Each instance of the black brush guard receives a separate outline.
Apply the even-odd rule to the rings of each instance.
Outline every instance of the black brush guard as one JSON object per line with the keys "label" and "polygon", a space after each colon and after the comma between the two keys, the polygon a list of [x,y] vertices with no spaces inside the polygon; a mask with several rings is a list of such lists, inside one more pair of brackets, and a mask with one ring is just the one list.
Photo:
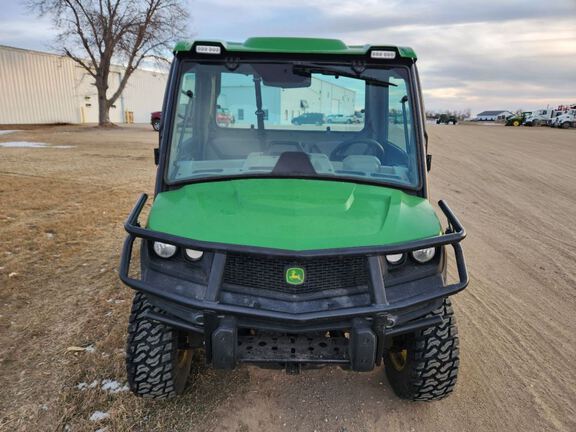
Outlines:
{"label": "black brush guard", "polygon": [[[197,325],[167,314],[148,313],[148,318],[188,331],[205,334],[207,360],[220,368],[232,368],[238,362],[267,363],[280,362],[286,365],[309,363],[349,363],[354,370],[372,370],[374,363],[379,364],[384,344],[384,335],[391,336],[410,332],[441,323],[441,317],[426,318],[397,325],[393,317],[401,311],[420,304],[424,304],[456,294],[468,286],[469,278],[460,242],[465,238],[466,234],[460,222],[445,202],[441,200],[438,204],[449,223],[445,233],[434,237],[398,244],[349,248],[296,251],[199,241],[142,228],[137,220],[149,196],[142,194],[130,214],[124,226],[128,234],[122,251],[119,275],[125,284],[163,302],[201,311],[204,315],[203,325]],[[238,305],[219,303],[227,252],[294,258],[307,258],[352,255],[362,255],[367,257],[372,303],[366,306],[298,313],[289,313]],[[182,295],[166,287],[158,287],[129,276],[130,264],[134,242],[136,238],[173,244],[179,247],[213,252],[214,256],[204,298],[193,298]],[[458,282],[440,287],[434,287],[424,293],[392,303],[387,300],[380,255],[407,253],[414,250],[452,245],[457,265]],[[266,322],[264,329],[276,328],[282,331],[300,333],[325,330],[328,322],[334,328],[350,329],[350,341],[325,341],[322,337],[303,343],[300,336],[293,343],[290,352],[286,352],[286,344],[274,344],[273,340],[261,338],[253,343],[237,333],[240,323],[257,325]],[[324,344],[336,343],[331,356],[324,348]],[[347,323],[335,328],[335,322]]]}

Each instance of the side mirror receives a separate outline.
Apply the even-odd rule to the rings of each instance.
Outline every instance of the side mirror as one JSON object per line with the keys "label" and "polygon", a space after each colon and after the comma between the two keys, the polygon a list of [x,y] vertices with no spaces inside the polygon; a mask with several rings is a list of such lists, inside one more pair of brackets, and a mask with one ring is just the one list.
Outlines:
{"label": "side mirror", "polygon": [[431,169],[432,160],[432,156],[431,154],[427,154],[426,157],[426,161],[427,169],[428,173]]}

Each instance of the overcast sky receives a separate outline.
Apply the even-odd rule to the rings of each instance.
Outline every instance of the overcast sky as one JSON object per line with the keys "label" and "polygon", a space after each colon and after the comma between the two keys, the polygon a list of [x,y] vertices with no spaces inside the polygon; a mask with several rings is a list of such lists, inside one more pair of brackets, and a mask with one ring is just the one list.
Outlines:
{"label": "overcast sky", "polygon": [[[190,28],[195,37],[242,41],[248,37],[266,35],[336,37],[350,44],[393,44],[413,47],[417,53],[427,109],[471,109],[473,113],[486,109],[528,109],[576,102],[576,0],[491,0],[477,1],[455,0],[355,0],[351,1],[329,0],[291,0],[283,2],[264,0],[188,0],[193,18]],[[56,32],[47,20],[38,19],[24,9],[19,0],[0,0],[0,44],[47,51]]]}

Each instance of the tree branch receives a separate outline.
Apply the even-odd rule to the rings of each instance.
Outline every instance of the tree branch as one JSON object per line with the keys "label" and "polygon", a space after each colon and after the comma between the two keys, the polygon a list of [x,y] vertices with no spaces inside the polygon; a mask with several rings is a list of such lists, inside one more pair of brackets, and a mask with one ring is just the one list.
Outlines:
{"label": "tree branch", "polygon": [[[54,25],[59,31],[58,39],[66,56],[70,58],[88,72],[95,81],[99,97],[99,120],[101,124],[109,122],[108,110],[121,94],[133,73],[148,58],[165,61],[164,55],[168,53],[168,45],[185,34],[189,15],[185,7],[185,0],[26,0],[30,9],[37,11],[41,15],[50,15]],[[108,99],[106,95],[108,88],[108,78],[113,62],[124,64],[125,71],[114,94]]]}
{"label": "tree branch", "polygon": [[67,56],[80,65],[94,78],[96,79],[97,77],[96,73],[92,70],[93,69],[88,65],[81,59],[76,56],[74,56],[67,48],[63,48],[66,55]]}

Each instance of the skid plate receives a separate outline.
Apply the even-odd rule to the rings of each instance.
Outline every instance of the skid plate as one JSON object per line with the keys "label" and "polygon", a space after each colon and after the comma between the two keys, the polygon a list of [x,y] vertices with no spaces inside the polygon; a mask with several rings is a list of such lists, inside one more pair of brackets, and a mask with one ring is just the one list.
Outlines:
{"label": "skid plate", "polygon": [[238,336],[237,358],[238,362],[251,363],[324,363],[346,364],[350,363],[349,350],[349,340],[344,337],[311,337],[304,335],[281,336],[275,335],[258,335],[256,336]]}

